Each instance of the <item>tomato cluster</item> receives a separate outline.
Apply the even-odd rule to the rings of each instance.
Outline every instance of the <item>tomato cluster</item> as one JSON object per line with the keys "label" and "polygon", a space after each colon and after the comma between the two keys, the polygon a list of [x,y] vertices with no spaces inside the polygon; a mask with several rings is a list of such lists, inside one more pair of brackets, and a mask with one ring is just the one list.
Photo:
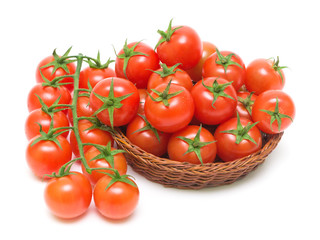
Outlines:
{"label": "tomato cluster", "polygon": [[[52,56],[46,58],[39,63],[36,74],[37,84],[30,92],[28,100],[29,115],[26,122],[26,136],[30,140],[27,150],[27,161],[34,174],[40,177],[50,178],[45,193],[46,204],[56,216],[67,218],[73,218],[82,214],[88,209],[93,194],[95,205],[102,214],[109,218],[119,219],[129,216],[137,206],[139,191],[134,181],[126,174],[127,166],[124,151],[117,149],[112,136],[115,127],[121,127],[129,140],[138,147],[155,156],[164,156],[176,161],[194,164],[203,164],[215,162],[229,162],[251,154],[262,148],[262,134],[278,134],[289,126],[294,119],[295,109],[293,101],[282,89],[285,83],[284,67],[279,66],[279,59],[256,59],[246,66],[238,55],[230,51],[221,51],[212,43],[202,42],[195,30],[187,26],[172,26],[172,19],[166,31],[157,30],[161,36],[154,49],[141,41],[124,44],[123,48],[117,53],[115,61],[109,60],[103,65],[100,60],[100,54],[95,58],[80,55],[68,56],[71,48],[61,57],[54,51]],[[81,161],[82,173],[70,171],[71,166],[77,160]],[[83,60],[90,65],[81,69]],[[111,62],[115,62],[115,70],[109,67]]]}

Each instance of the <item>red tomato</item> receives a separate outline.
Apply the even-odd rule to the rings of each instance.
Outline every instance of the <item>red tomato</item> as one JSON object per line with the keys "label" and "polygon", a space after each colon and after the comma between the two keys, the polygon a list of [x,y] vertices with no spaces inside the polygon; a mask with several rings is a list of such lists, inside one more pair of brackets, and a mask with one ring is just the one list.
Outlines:
{"label": "red tomato", "polygon": [[251,114],[252,112],[252,106],[257,97],[255,94],[247,92],[238,92],[237,95],[238,100],[237,103],[236,111],[234,115],[234,117],[236,117],[238,112],[240,117],[245,118],[249,118],[247,119],[252,120]]}
{"label": "red tomato", "polygon": [[[69,62],[69,60],[61,60],[61,58],[54,52],[54,54],[43,59],[38,65],[36,71],[36,80],[39,84],[40,83],[44,82],[39,70],[41,67],[41,71],[44,77],[50,81],[57,77],[65,75],[71,75],[75,73],[76,67],[74,63],[73,62]],[[72,83],[64,86],[71,91],[73,90],[73,83],[74,81],[72,77],[67,77],[60,81],[60,83]],[[68,50],[63,56],[67,56],[71,49],[70,47]]]}
{"label": "red tomato", "polygon": [[203,65],[206,59],[212,54],[216,52],[216,46],[213,44],[209,42],[204,42],[206,41],[202,42],[203,46],[203,50],[201,59],[200,60],[195,67],[192,68],[188,70],[187,71],[192,80],[196,82],[201,80],[202,78],[202,71]]}
{"label": "red tomato", "polygon": [[209,77],[220,77],[225,79],[231,82],[236,91],[238,91],[244,83],[246,74],[245,66],[242,60],[239,56],[234,53],[227,51],[220,51],[222,52],[217,51],[217,52],[209,56],[204,63],[203,66],[202,74],[204,78]]}
{"label": "red tomato", "polygon": [[37,136],[31,139],[27,147],[26,154],[26,159],[29,166],[32,171],[36,176],[40,177],[44,177],[45,174],[51,174],[54,172],[58,172],[59,168],[66,163],[71,160],[72,154],[70,143],[66,139],[66,138],[60,135],[56,139],[61,144],[61,149],[54,141],[46,140],[42,140],[38,142],[33,145],[31,144],[41,135],[37,135]]}
{"label": "red tomato", "polygon": [[99,69],[95,68],[87,67],[80,72],[79,83],[79,88],[89,89],[88,88],[88,80],[92,88],[99,82],[104,79],[110,77],[115,77],[116,75],[114,70],[108,67],[109,68]]}
{"label": "red tomato", "polygon": [[210,78],[205,78],[201,81],[197,82],[194,86],[191,92],[194,100],[195,106],[195,117],[201,122],[205,124],[212,125],[216,125],[221,123],[232,117],[236,109],[237,103],[237,97],[235,89],[233,87],[227,80],[220,78],[208,77]]}
{"label": "red tomato", "polygon": [[247,89],[254,92],[255,94],[259,95],[263,92],[269,90],[280,90],[284,87],[285,81],[285,76],[282,70],[283,67],[279,67],[279,58],[277,62],[270,59],[256,59],[248,65],[246,72],[245,84]]}
{"label": "red tomato", "polygon": [[158,56],[152,48],[145,44],[141,42],[134,42],[127,45],[127,42],[126,42],[123,49],[119,52],[116,59],[115,68],[116,76],[122,78],[126,78],[135,84],[137,88],[146,88],[149,77],[152,72],[149,70],[155,70],[159,68],[159,60]]}
{"label": "red tomato", "polygon": [[[147,152],[155,155],[160,156],[164,155],[167,151],[167,146],[170,136],[170,134],[158,131],[155,129],[148,123],[142,118],[145,116],[136,116],[127,126],[126,135],[129,140],[134,144]],[[157,132],[158,138],[155,132]]]}
{"label": "red tomato", "polygon": [[52,178],[47,184],[44,195],[45,201],[48,207],[53,214],[58,217],[68,219],[75,218],[81,215],[86,212],[90,205],[92,197],[92,188],[90,183],[86,177],[82,174],[78,172],[71,172],[69,175],[61,177],[56,178]]}
{"label": "red tomato", "polygon": [[178,63],[183,64],[179,67],[185,70],[195,67],[200,60],[202,56],[202,43],[200,38],[194,29],[187,26],[183,26],[171,27],[172,19],[166,32],[159,30],[158,29],[158,33],[160,33],[161,37],[156,47],[157,51],[160,61],[168,65],[168,66],[172,66]]}
{"label": "red tomato", "polygon": [[[28,116],[25,123],[25,133],[28,140],[40,134],[40,127],[37,123],[41,124],[42,126],[42,130],[47,134],[50,127],[51,119],[50,115],[44,112],[40,109],[34,109]],[[53,126],[54,128],[63,127],[67,127],[69,126],[69,122],[67,117],[66,116],[63,112],[60,111],[53,114]],[[69,133],[70,132],[65,132],[61,135],[67,137]],[[65,130],[60,130],[56,132],[60,132]]]}
{"label": "red tomato", "polygon": [[144,116],[144,108],[145,102],[147,95],[147,90],[145,89],[138,89],[140,100],[138,111],[137,113],[139,114],[143,114]]}
{"label": "red tomato", "polygon": [[70,92],[64,86],[60,86],[56,88],[54,87],[46,86],[42,86],[42,84],[38,82],[31,90],[28,95],[28,100],[27,98],[29,112],[42,107],[41,103],[36,95],[38,95],[47,106],[50,107],[58,98],[60,95],[60,99],[58,103],[59,104],[69,104],[71,97]]}
{"label": "red tomato", "polygon": [[[204,128],[200,128],[199,126],[190,125],[185,128],[179,131],[174,133],[170,138],[168,145],[168,153],[170,159],[182,162],[188,162],[193,164],[208,163],[212,163],[215,159],[217,150],[215,140],[212,134],[208,130]],[[185,138],[184,141],[181,137]]]}
{"label": "red tomato", "polygon": [[[161,131],[171,133],[180,130],[185,127],[189,124],[193,117],[194,111],[194,103],[190,92],[183,87],[179,85],[174,84],[170,85],[170,84],[161,84],[155,88],[156,91],[163,92],[160,95],[152,91],[146,99],[145,104],[145,114],[147,119],[153,127]],[[161,101],[154,101],[152,98],[156,99],[160,97]]]}
{"label": "red tomato", "polygon": [[[233,161],[240,158],[247,156],[261,149],[262,145],[262,139],[261,134],[259,130],[256,126],[248,127],[251,122],[249,119],[243,118],[232,118],[218,126],[215,132],[214,136],[217,142],[217,153],[221,160],[226,162]],[[242,130],[247,127],[248,131]],[[227,133],[222,131],[229,131]]]}
{"label": "red tomato", "polygon": [[259,95],[256,100],[252,108],[252,117],[255,122],[258,122],[257,127],[262,131],[269,134],[275,134],[281,132],[287,128],[292,122],[295,116],[295,106],[293,101],[289,95],[280,90],[268,90]]}
{"label": "red tomato", "polygon": [[187,72],[177,67],[168,67],[164,64],[161,64],[162,68],[159,69],[151,74],[149,79],[147,88],[149,92],[156,87],[161,84],[164,83],[168,84],[170,80],[172,83],[180,85],[184,87],[189,91],[191,91],[193,84],[191,79]]}
{"label": "red tomato", "polygon": [[[105,176],[99,180],[95,186],[93,194],[94,198],[95,205],[99,212],[104,216],[111,219],[123,219],[131,215],[135,209],[138,203],[139,197],[139,191],[138,187],[133,186],[125,182],[118,181],[114,183],[106,189],[111,180],[110,176]],[[131,181],[135,184],[133,180],[126,178],[124,178],[128,180],[126,181]]]}
{"label": "red tomato", "polygon": [[[87,129],[92,127],[93,125],[94,124],[87,120],[80,120],[78,124],[79,133],[82,143],[92,143],[102,145],[107,145],[111,140],[111,145],[113,145],[113,139],[110,133],[101,129],[97,128],[92,129],[88,130]],[[73,153],[77,157],[81,156],[80,155],[78,145],[75,135],[73,131],[71,131],[70,137],[70,141]],[[85,146],[83,147],[84,153],[92,146]]]}
{"label": "red tomato", "polygon": [[[91,160],[100,154],[102,153],[95,147],[91,147],[85,154],[85,158],[90,168],[112,168],[111,164],[104,158],[102,158]],[[118,154],[107,156],[113,158],[114,165],[113,168],[117,170],[118,170],[121,175],[126,174],[127,170],[127,164],[126,159],[122,152],[116,153]],[[112,171],[104,170],[98,170],[100,171],[94,170],[90,173],[92,174],[87,173],[85,167],[81,164],[83,174],[90,180],[91,184],[95,185],[97,181],[105,175],[103,172],[113,173]],[[111,147],[109,154],[116,150],[116,149]]]}
{"label": "red tomato", "polygon": [[[90,96],[90,103],[94,111],[100,111],[97,115],[98,119],[103,123],[109,126],[120,126],[125,125],[131,121],[136,114],[139,107],[139,94],[137,89],[133,83],[125,79],[119,78],[108,78],[99,82],[93,89]],[[113,111],[113,117],[111,120],[108,110]],[[100,99],[96,96],[98,95],[101,96]]]}
{"label": "red tomato", "polygon": [[[85,96],[80,96],[78,97],[77,106],[77,113],[78,117],[89,117],[93,116],[94,111],[93,111],[91,106],[89,103],[89,97]],[[73,125],[73,117],[71,108],[69,108],[68,111],[68,115],[67,115],[69,119],[71,124]],[[72,104],[72,101],[69,103]]]}

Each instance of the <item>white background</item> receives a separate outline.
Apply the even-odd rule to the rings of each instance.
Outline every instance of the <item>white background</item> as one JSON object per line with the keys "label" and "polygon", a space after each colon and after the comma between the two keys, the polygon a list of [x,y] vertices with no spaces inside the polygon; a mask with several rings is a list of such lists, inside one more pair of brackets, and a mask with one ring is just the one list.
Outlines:
{"label": "white background", "polygon": [[[95,239],[125,238],[138,239],[309,239],[319,239],[320,212],[319,201],[320,166],[319,92],[319,42],[319,8],[316,1],[198,1],[58,1],[0,1],[0,36],[1,136],[0,211],[2,239],[57,239],[60,235],[64,238]],[[246,64],[255,59],[280,56],[280,64],[290,66],[285,71],[287,82],[284,90],[295,100],[297,112],[293,125],[287,130],[278,146],[263,165],[243,179],[231,185],[197,191],[170,189],[148,181],[130,169],[129,173],[135,177],[140,189],[140,202],[134,214],[124,221],[110,221],[98,214],[93,204],[85,215],[73,221],[59,220],[50,213],[43,200],[44,183],[33,176],[27,166],[25,159],[25,148],[27,144],[24,133],[24,121],[28,114],[26,100],[28,92],[35,83],[35,69],[41,59],[51,54],[55,47],[61,54],[73,45],[72,53],[81,53],[95,57],[99,49],[102,59],[115,58],[112,45],[119,51],[127,37],[129,42],[141,40],[154,47],[158,39],[157,29],[166,30],[170,18],[174,18],[174,25],[187,25],[197,30],[202,39],[216,44],[220,49],[233,51],[240,55]]]}

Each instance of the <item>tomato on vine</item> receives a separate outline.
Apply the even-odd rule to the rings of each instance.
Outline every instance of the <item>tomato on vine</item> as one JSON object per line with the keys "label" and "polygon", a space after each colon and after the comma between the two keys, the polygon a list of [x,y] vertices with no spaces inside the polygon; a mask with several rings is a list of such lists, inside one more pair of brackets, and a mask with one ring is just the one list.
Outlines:
{"label": "tomato on vine", "polygon": [[238,112],[240,117],[247,118],[251,120],[252,119],[251,114],[252,116],[252,106],[257,97],[252,91],[251,93],[242,91],[237,93],[237,104],[236,111],[234,115],[234,117],[236,117]]}

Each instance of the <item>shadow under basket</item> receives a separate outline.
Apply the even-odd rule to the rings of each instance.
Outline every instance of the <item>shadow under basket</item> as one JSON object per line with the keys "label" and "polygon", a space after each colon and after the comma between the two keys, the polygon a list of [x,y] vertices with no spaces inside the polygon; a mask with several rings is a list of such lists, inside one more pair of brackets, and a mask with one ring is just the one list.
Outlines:
{"label": "shadow under basket", "polygon": [[171,187],[183,189],[200,189],[206,187],[210,187],[219,186],[232,183],[246,175],[253,170],[259,165],[262,164],[267,157],[275,148],[281,139],[283,132],[275,135],[263,135],[263,145],[262,149],[255,153],[237,160],[230,162],[217,162],[200,165],[179,162],[168,159],[155,156],[132,144],[120,129],[116,129],[113,137],[119,147],[127,152],[125,154],[129,165],[137,172],[153,182],[159,183],[167,187]]}

